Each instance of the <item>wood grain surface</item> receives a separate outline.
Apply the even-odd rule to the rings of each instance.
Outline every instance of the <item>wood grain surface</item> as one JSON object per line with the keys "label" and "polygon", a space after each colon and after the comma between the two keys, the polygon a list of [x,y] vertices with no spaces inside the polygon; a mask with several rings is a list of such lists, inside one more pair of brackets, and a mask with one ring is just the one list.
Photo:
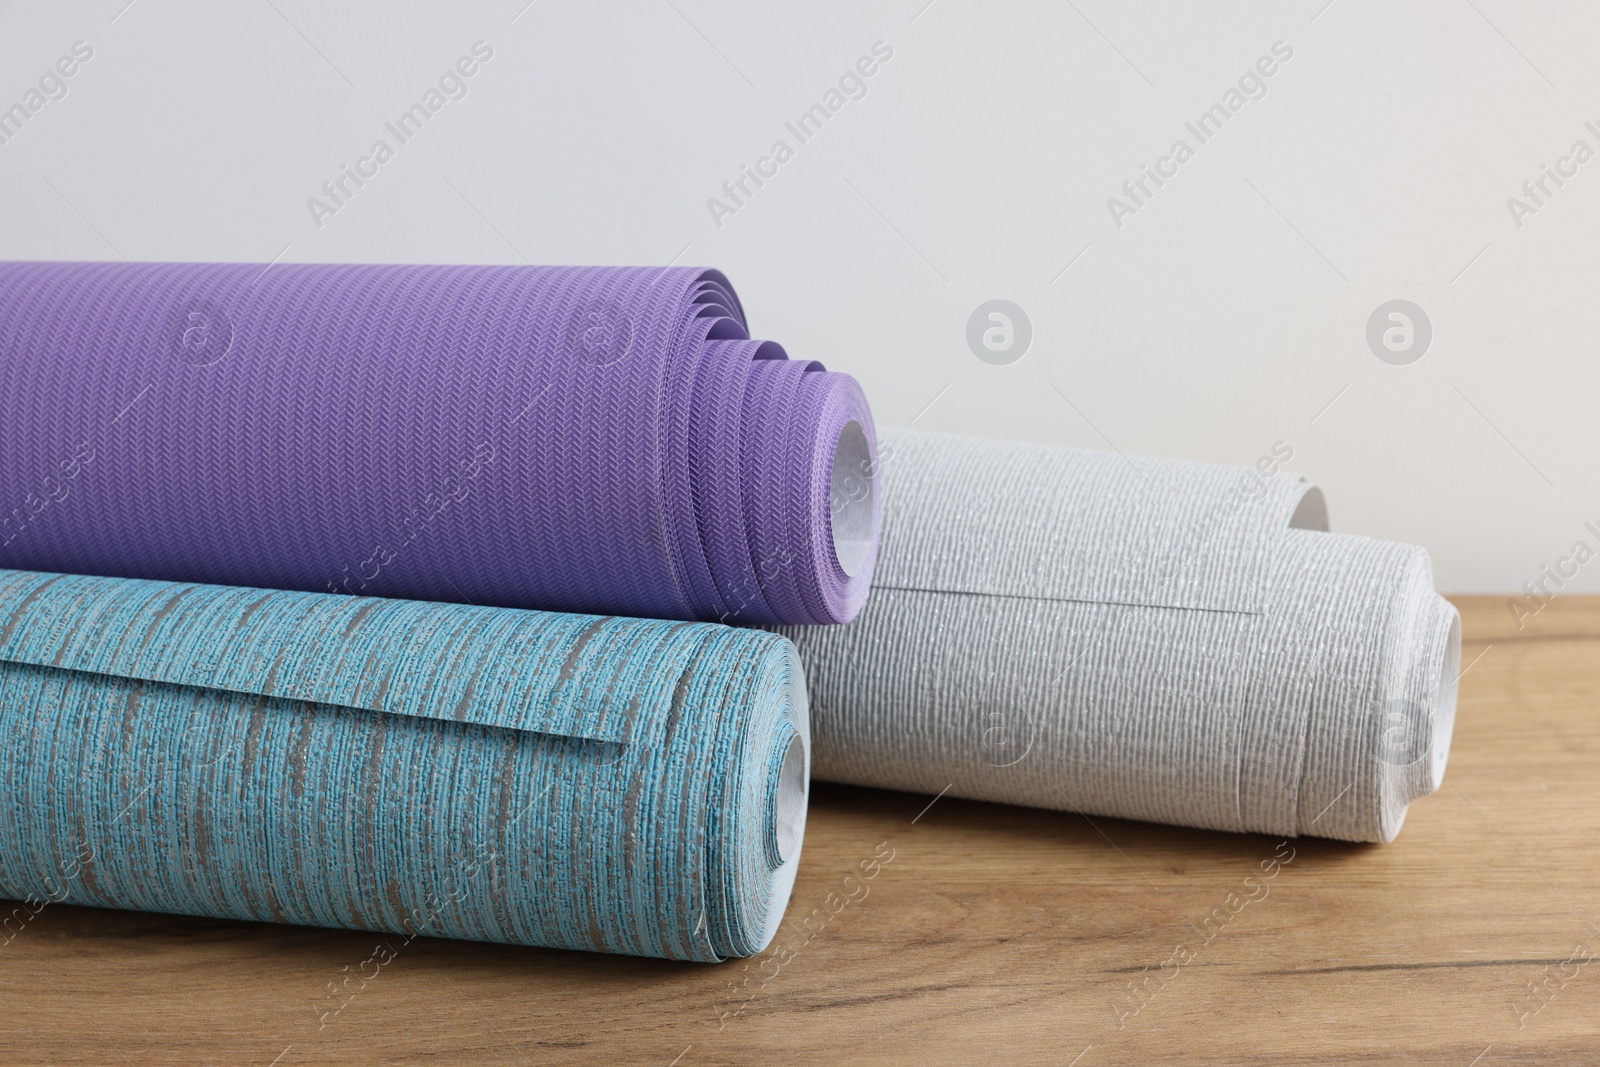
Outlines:
{"label": "wood grain surface", "polygon": [[504,1064],[993,1063],[1098,1065],[1167,1062],[1218,1064],[1600,1064],[1600,946],[1600,774],[1600,600],[1557,601],[1519,629],[1503,598],[1460,599],[1467,635],[1460,712],[1444,790],[1415,804],[1395,845],[1373,846],[1204,832],[920,796],[818,784],[796,893],[775,950],[753,961],[707,966],[423,939],[404,945],[381,967],[368,962],[384,936],[49,905],[0,948],[0,1062],[22,1064]]}

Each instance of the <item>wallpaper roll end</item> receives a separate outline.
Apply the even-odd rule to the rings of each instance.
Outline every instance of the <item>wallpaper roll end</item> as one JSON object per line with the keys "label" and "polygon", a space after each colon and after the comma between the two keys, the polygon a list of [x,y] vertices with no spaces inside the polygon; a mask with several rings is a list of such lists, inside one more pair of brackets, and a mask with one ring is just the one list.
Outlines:
{"label": "wallpaper roll end", "polygon": [[1411,803],[1439,790],[1443,783],[1455,722],[1459,683],[1461,638],[1459,612],[1430,588],[1425,596],[1409,648],[1415,661],[1405,673],[1414,680],[1414,692],[1398,701],[1389,702],[1379,756],[1382,780],[1379,841],[1391,843],[1400,831]]}
{"label": "wallpaper roll end", "polygon": [[1435,590],[1428,553],[1419,547],[1339,534],[1295,534],[1289,541],[1316,592],[1298,610],[1301,627],[1321,637],[1307,648],[1306,676],[1331,680],[1306,717],[1306,744],[1300,760],[1296,829],[1299,834],[1385,844],[1397,838],[1411,803],[1438,790],[1442,782],[1455,720],[1461,637],[1458,611]]}
{"label": "wallpaper roll end", "polygon": [[738,946],[732,956],[753,956],[765,951],[776,938],[790,899],[801,857],[808,809],[812,749],[808,694],[803,666],[797,648],[786,638],[779,638],[772,659],[781,681],[781,703],[784,726],[767,747],[768,773],[763,809],[767,814],[764,824],[768,842],[768,866],[763,890],[751,896],[760,900],[763,913],[758,924],[759,932],[754,942]]}

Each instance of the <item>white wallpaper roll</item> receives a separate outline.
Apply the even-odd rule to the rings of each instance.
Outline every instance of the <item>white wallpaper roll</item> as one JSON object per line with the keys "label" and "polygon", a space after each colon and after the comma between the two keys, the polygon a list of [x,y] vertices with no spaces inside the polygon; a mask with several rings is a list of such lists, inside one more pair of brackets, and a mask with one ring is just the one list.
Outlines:
{"label": "white wallpaper roll", "polygon": [[883,440],[884,523],[876,584],[860,617],[846,626],[782,628],[801,650],[814,703],[814,776],[828,780],[1227,830],[1392,841],[1411,801],[1439,787],[1453,723],[1459,644],[1458,614],[1433,589],[1429,559],[1421,548],[1329,533],[1320,493],[1295,475],[899,430]]}

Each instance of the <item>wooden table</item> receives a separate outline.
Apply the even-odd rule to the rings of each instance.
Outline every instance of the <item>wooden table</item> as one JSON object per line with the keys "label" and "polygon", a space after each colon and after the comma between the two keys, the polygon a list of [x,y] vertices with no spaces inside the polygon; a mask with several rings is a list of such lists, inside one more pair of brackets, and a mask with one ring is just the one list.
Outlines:
{"label": "wooden table", "polygon": [[[51,906],[1,949],[0,1059],[7,1063],[471,1064],[1020,1063],[1237,1063],[1600,1064],[1600,959],[1597,844],[1600,840],[1600,600],[1556,602],[1518,631],[1503,599],[1460,599],[1468,634],[1459,721],[1444,790],[1415,804],[1397,843],[1386,847],[1213,833],[952,800],[836,787],[816,786],[803,866],[781,940],[791,954],[715,967],[433,940],[415,941],[331,1017],[327,990],[372,954],[374,935]],[[1232,914],[1208,942],[1197,928],[1234,893],[1256,898]],[[1259,890],[1242,881],[1275,855],[1290,857]]]}

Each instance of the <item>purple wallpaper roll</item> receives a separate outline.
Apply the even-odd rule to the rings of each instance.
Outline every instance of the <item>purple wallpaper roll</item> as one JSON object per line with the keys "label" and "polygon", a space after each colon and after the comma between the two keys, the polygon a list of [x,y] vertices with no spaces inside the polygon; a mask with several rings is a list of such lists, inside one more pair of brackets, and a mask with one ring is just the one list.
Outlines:
{"label": "purple wallpaper roll", "polygon": [[839,623],[860,610],[875,562],[879,518],[875,428],[859,385],[813,361],[790,361],[777,343],[750,339],[739,301],[720,271],[692,268],[42,263],[0,263],[0,567],[466,602],[485,605],[747,623]]}

